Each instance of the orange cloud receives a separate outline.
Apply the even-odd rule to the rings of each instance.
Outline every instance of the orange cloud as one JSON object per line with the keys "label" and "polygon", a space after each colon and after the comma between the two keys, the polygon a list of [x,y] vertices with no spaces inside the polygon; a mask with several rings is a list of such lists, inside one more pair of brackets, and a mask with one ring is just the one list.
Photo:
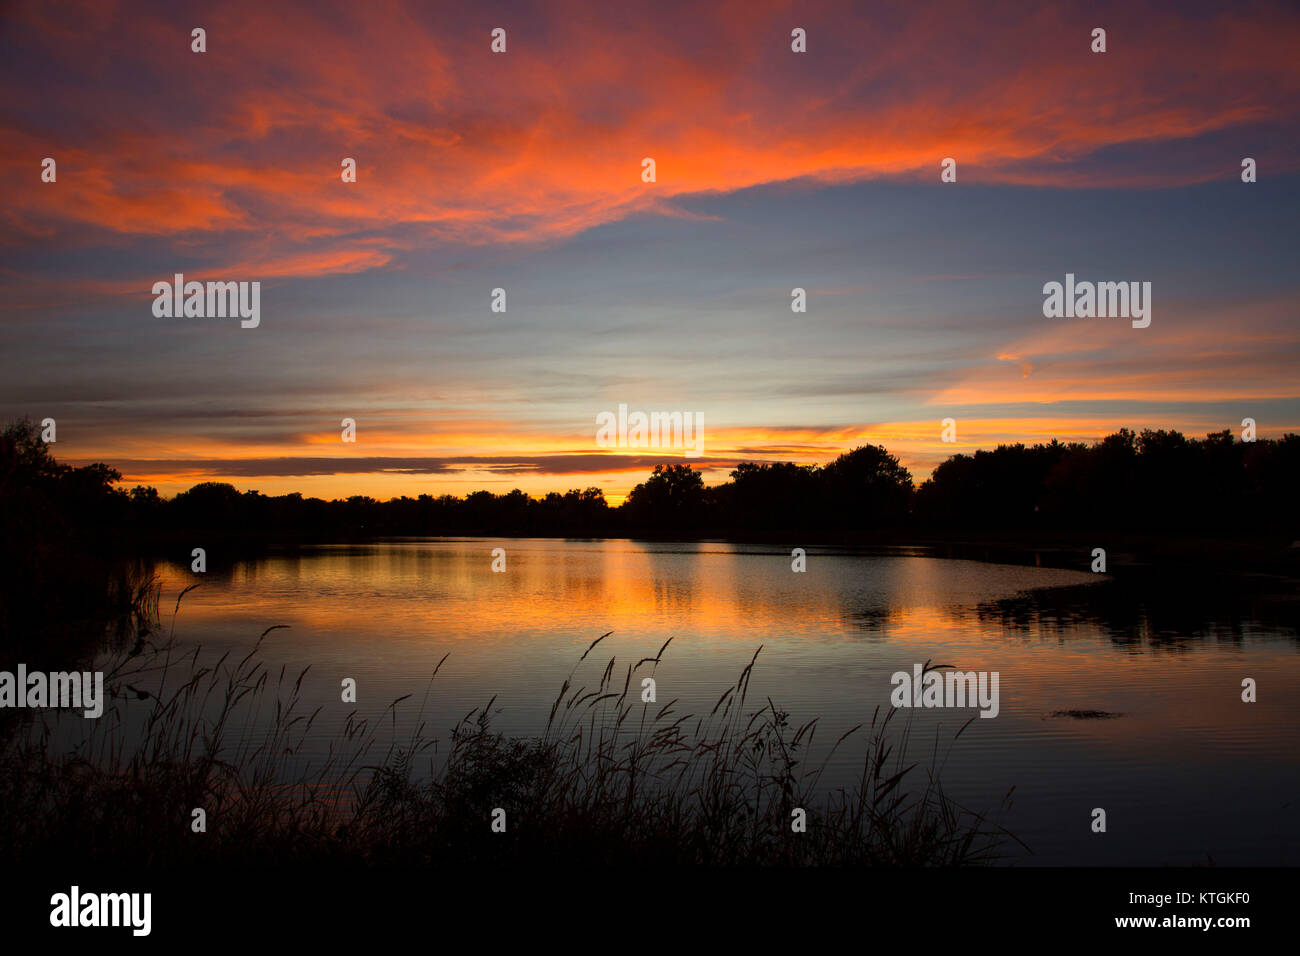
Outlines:
{"label": "orange cloud", "polygon": [[[419,7],[387,2],[366,10],[232,3],[210,13],[208,54],[190,53],[188,35],[171,17],[92,18],[102,29],[78,31],[32,7],[18,12],[9,33],[104,87],[73,97],[59,85],[43,91],[42,123],[4,116],[0,165],[12,243],[83,225],[124,235],[183,237],[215,262],[267,262],[290,274],[317,275],[387,266],[387,251],[408,241],[509,242],[555,239],[638,212],[672,210],[672,198],[800,179],[837,182],[898,175],[936,182],[941,157],[958,158],[962,180],[1053,185],[1170,185],[1235,174],[1223,159],[1182,150],[1161,162],[1088,164],[1091,156],[1111,146],[1181,142],[1254,123],[1291,121],[1300,81],[1292,53],[1300,36],[1300,13],[1288,6],[1260,7],[1258,15],[1180,16],[1176,9],[1126,6],[1111,11],[1111,53],[1088,52],[1089,21],[1069,7],[977,9],[957,3],[875,9],[840,3],[808,15],[810,53],[789,52],[790,10],[783,2],[659,9],[649,22],[570,3],[548,6],[546,19],[511,17],[509,53],[496,57],[488,51],[487,29],[476,17],[431,18]],[[114,83],[115,54],[136,58],[140,71],[168,84],[153,103],[137,84]],[[39,160],[49,154],[61,163],[57,185],[39,183]],[[338,165],[344,156],[358,160],[359,182],[342,184]],[[641,183],[641,158],[657,159],[658,182]],[[98,120],[105,112],[134,118],[129,132]],[[384,238],[362,255],[354,237],[379,232]],[[1281,150],[1269,168],[1295,169],[1296,155]],[[322,239],[338,249],[303,248]]]}
{"label": "orange cloud", "polygon": [[1127,319],[1043,319],[1042,330],[1011,343],[988,360],[973,359],[955,381],[936,390],[927,401],[930,406],[981,406],[1010,403],[1047,404],[1074,401],[1202,402],[1216,400],[1240,402],[1300,398],[1300,386],[1294,374],[1295,355],[1300,354],[1300,329],[1276,324],[1293,309],[1290,301],[1263,301],[1211,308],[1196,304],[1156,302],[1157,313],[1149,329],[1133,329]]}

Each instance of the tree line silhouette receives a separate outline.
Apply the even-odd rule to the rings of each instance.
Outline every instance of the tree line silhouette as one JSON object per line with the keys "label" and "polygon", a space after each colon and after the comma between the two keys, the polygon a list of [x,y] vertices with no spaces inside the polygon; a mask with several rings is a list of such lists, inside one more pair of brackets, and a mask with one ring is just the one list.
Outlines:
{"label": "tree line silhouette", "polygon": [[877,444],[859,447],[822,466],[775,463],[739,463],[725,483],[706,487],[701,473],[685,464],[660,465],[615,508],[596,487],[532,497],[517,489],[503,495],[481,490],[463,497],[424,494],[380,501],[361,495],[327,501],[295,494],[269,496],[221,482],[203,482],[169,499],[151,487],[117,488],[121,474],[104,463],[73,467],[56,462],[31,421],[12,424],[0,437],[0,529],[5,539],[5,573],[44,563],[46,555],[103,542],[143,543],[204,536],[296,540],[349,539],[374,536],[472,534],[589,536],[673,534],[686,536],[800,534],[829,537],[878,532],[1009,535],[1119,532],[1297,534],[1300,514],[1294,490],[1300,477],[1300,435],[1243,443],[1226,430],[1192,440],[1175,431],[1123,429],[1096,443],[1013,444],[949,457],[918,487],[896,457]]}

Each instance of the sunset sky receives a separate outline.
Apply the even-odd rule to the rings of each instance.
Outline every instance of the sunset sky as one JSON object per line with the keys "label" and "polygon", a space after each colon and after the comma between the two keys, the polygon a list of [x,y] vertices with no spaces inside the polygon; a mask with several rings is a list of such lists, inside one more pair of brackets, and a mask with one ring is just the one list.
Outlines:
{"label": "sunset sky", "polygon": [[[1195,436],[1257,419],[1261,437],[1300,429],[1300,290],[1296,215],[1300,205],[1300,8],[1293,4],[1062,3],[1030,13],[1023,3],[313,3],[9,3],[0,12],[0,420],[55,418],[58,459],[105,462],[169,495],[208,478],[272,494],[295,491],[327,497],[602,487],[615,502],[658,461],[692,461],[717,482],[740,460],[824,461],[863,442],[884,443],[920,478],[952,452],[1014,441],[1091,440],[1123,426],[1177,428]],[[624,403],[634,410],[702,413],[705,455],[596,447],[596,416]],[[1153,321],[1044,318],[1042,286],[1069,273],[1083,280],[1152,282]],[[228,318],[156,318],[151,287],[178,272],[193,280],[262,282],[259,328]],[[807,314],[790,311],[793,287],[808,290]],[[943,418],[957,419],[957,444],[939,441]],[[1090,51],[1092,28],[1107,29],[1107,53]],[[957,160],[957,183],[939,182],[944,157]],[[357,159],[358,182],[341,182],[342,158]],[[1242,158],[1257,160],[1258,183],[1241,182]],[[806,29],[808,53],[791,52],[792,28]],[[191,53],[192,28],[206,29],[207,53]],[[507,53],[490,52],[494,27],[507,30]],[[57,160],[57,182],[41,182],[42,158]],[[357,420],[357,443],[340,440],[344,417]],[[642,183],[642,158],[656,159],[657,182]],[[495,287],[507,292],[508,312],[489,310]]]}

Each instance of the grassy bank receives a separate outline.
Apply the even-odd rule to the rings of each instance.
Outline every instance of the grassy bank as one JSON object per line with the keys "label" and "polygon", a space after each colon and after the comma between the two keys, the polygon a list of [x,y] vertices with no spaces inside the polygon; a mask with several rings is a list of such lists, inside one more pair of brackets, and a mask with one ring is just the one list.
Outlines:
{"label": "grassy bank", "polygon": [[[404,696],[371,720],[353,712],[326,757],[297,761],[321,715],[304,711],[300,688],[306,673],[272,672],[260,657],[271,627],[244,658],[201,664],[198,648],[183,654],[171,635],[144,634],[105,673],[112,697],[99,721],[81,721],[84,740],[69,748],[41,722],[18,728],[0,746],[0,858],[11,864],[51,860],[145,867],[235,864],[426,865],[941,866],[991,863],[1011,836],[946,798],[932,774],[906,759],[907,726],[889,710],[841,737],[831,751],[860,750],[861,772],[854,788],[829,791],[819,785],[828,757],[810,761],[817,721],[795,726],[775,702],[750,700],[749,684],[759,653],[707,713],[679,713],[675,702],[642,704],[641,678],[653,675],[669,645],[653,657],[623,666],[611,657],[594,684],[564,681],[542,736],[509,738],[491,728],[492,701],[467,715],[444,740],[432,737],[418,716],[409,739],[392,743],[398,708],[424,707]],[[192,831],[193,809],[206,811],[206,833]],[[806,832],[792,828],[796,807],[806,811]],[[505,832],[491,829],[495,809],[505,810]],[[423,701],[437,692],[436,669]],[[582,658],[598,653],[601,638]]]}

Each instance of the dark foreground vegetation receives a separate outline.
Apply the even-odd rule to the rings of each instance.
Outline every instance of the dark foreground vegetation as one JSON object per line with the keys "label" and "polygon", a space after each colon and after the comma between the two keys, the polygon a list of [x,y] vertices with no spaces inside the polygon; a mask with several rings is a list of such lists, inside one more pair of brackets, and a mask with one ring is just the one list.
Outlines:
{"label": "dark foreground vegetation", "polygon": [[[894,710],[841,737],[836,747],[865,747],[859,783],[851,791],[819,792],[820,764],[809,761],[817,721],[795,727],[770,699],[755,705],[746,698],[754,660],[707,714],[679,713],[675,703],[643,704],[640,677],[652,675],[664,652],[622,668],[611,658],[590,687],[567,679],[557,696],[546,731],[540,738],[507,738],[491,729],[492,702],[469,714],[440,746],[420,722],[406,741],[379,745],[398,708],[416,706],[404,698],[369,719],[352,712],[326,758],[300,759],[322,714],[303,712],[299,689],[306,674],[270,673],[258,657],[268,630],[244,659],[201,664],[197,650],[183,656],[168,641],[155,648],[143,637],[111,670],[112,701],[98,722],[71,717],[76,744],[65,743],[67,727],[23,726],[0,739],[0,859],[13,867],[48,862],[144,866],[350,864],[601,866],[969,865],[993,861],[1011,835],[946,799],[935,780],[906,760],[907,727],[891,727]],[[192,830],[194,808],[206,811],[206,833]],[[806,810],[806,832],[792,828],[796,808]],[[493,813],[504,810],[505,832],[492,830]],[[436,668],[425,696],[437,691]]]}

